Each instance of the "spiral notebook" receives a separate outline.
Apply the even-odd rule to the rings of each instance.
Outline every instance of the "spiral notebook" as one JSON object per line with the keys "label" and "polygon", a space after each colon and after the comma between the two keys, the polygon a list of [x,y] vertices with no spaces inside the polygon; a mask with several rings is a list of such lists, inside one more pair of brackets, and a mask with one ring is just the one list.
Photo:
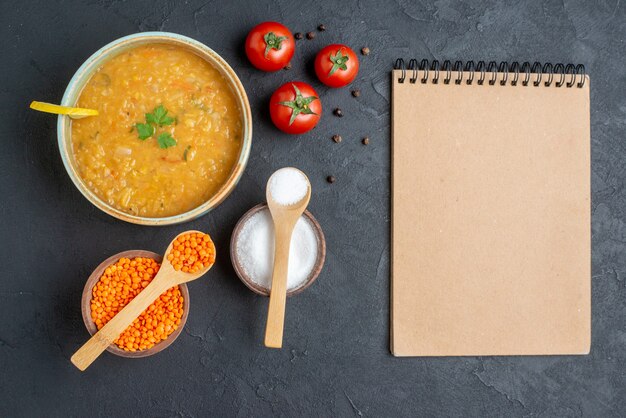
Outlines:
{"label": "spiral notebook", "polygon": [[499,63],[423,62],[398,60],[392,74],[392,217],[391,352],[397,356],[532,355],[587,354],[590,349],[591,330],[590,217],[590,129],[589,80],[582,65]]}

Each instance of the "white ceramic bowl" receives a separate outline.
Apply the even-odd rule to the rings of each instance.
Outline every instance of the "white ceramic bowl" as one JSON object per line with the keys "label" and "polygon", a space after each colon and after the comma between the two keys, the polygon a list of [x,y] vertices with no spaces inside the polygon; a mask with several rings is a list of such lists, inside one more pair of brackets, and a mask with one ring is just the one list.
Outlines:
{"label": "white ceramic bowl", "polygon": [[129,214],[110,205],[89,189],[79,174],[72,150],[71,131],[71,119],[67,116],[59,115],[57,131],[59,148],[64,165],[71,179],[82,194],[93,204],[107,214],[128,222],[145,225],[170,225],[189,221],[205,214],[217,206],[233,191],[242,175],[248,160],[252,138],[252,118],[249,102],[243,86],[234,71],[222,57],[205,45],[193,39],[178,34],[163,32],[145,32],[131,35],[118,39],[108,44],[89,57],[72,78],[64,94],[61,105],[68,106],[75,106],[82,90],[93,74],[107,61],[119,54],[142,45],[151,44],[173,44],[189,50],[204,59],[218,69],[230,85],[240,107],[243,130],[243,139],[239,157],[230,174],[228,179],[215,195],[199,206],[185,213],[167,217],[143,217]]}

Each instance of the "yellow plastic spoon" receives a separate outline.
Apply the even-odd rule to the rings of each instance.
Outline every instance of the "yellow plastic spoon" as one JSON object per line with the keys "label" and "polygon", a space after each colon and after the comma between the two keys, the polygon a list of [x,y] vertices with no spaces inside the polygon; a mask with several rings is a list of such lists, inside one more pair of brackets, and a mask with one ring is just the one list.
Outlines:
{"label": "yellow plastic spoon", "polygon": [[91,116],[95,116],[99,114],[97,110],[92,109],[80,108],[69,107],[52,104],[43,102],[33,101],[30,105],[31,109],[47,113],[66,115],[73,119],[79,119]]}

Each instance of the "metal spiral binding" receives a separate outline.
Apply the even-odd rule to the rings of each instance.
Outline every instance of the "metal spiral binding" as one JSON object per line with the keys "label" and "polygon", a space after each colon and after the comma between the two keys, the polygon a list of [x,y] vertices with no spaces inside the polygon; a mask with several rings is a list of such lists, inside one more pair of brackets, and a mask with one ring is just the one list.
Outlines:
{"label": "metal spiral binding", "polygon": [[497,78],[497,63],[494,61],[490,61],[487,67],[487,71],[492,73],[491,77],[489,81],[489,85],[495,85],[495,82]]}
{"label": "metal spiral binding", "polygon": [[398,58],[395,63],[394,65],[394,69],[398,69],[402,70],[402,74],[400,78],[398,80],[399,83],[404,83],[406,76],[406,70],[405,66],[404,61],[402,58]]}
{"label": "metal spiral binding", "polygon": [[[506,61],[499,62],[471,61],[464,62],[445,60],[441,65],[438,60],[431,61],[424,59],[418,64],[418,59],[410,59],[407,66],[402,58],[397,58],[393,68],[402,72],[398,79],[398,83],[404,83],[407,77],[407,71],[410,72],[409,83],[414,84],[418,82],[425,84],[430,80],[433,84],[438,84],[441,78],[443,84],[450,84],[453,80],[455,85],[461,85],[466,77],[465,84],[472,85],[475,80],[478,85],[483,85],[486,79],[490,86],[495,85],[498,78],[498,74],[502,74],[502,78],[498,84],[504,86],[508,84],[512,86],[520,85],[526,87],[532,82],[532,86],[540,86],[543,80],[543,86],[549,87],[553,85],[558,88],[563,87],[570,88],[575,87],[582,88],[586,81],[584,65],[565,64],[559,63],[555,64],[549,63],[542,64],[538,62],[531,63],[526,61],[522,63],[515,61],[510,63]],[[420,71],[423,75],[420,79],[419,75]],[[432,72],[432,79],[428,76]]]}
{"label": "metal spiral binding", "polygon": [[408,68],[412,71],[412,76],[409,80],[409,82],[413,84],[416,82],[417,78],[418,71],[417,70],[417,60],[415,59],[411,59],[409,62]]}

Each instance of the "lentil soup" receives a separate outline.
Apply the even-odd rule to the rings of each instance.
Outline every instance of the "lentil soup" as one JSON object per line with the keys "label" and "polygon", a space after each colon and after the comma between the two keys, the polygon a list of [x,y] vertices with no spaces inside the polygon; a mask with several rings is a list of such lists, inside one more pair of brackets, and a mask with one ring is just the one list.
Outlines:
{"label": "lentil soup", "polygon": [[208,62],[184,48],[172,45],[151,44],[134,48],[114,57],[103,65],[91,78],[82,90],[76,106],[97,109],[100,115],[72,121],[71,129],[72,147],[79,174],[89,189],[110,205],[132,215],[157,218],[181,214],[197,207],[211,198],[229,178],[239,156],[242,145],[242,113],[226,79]]}

